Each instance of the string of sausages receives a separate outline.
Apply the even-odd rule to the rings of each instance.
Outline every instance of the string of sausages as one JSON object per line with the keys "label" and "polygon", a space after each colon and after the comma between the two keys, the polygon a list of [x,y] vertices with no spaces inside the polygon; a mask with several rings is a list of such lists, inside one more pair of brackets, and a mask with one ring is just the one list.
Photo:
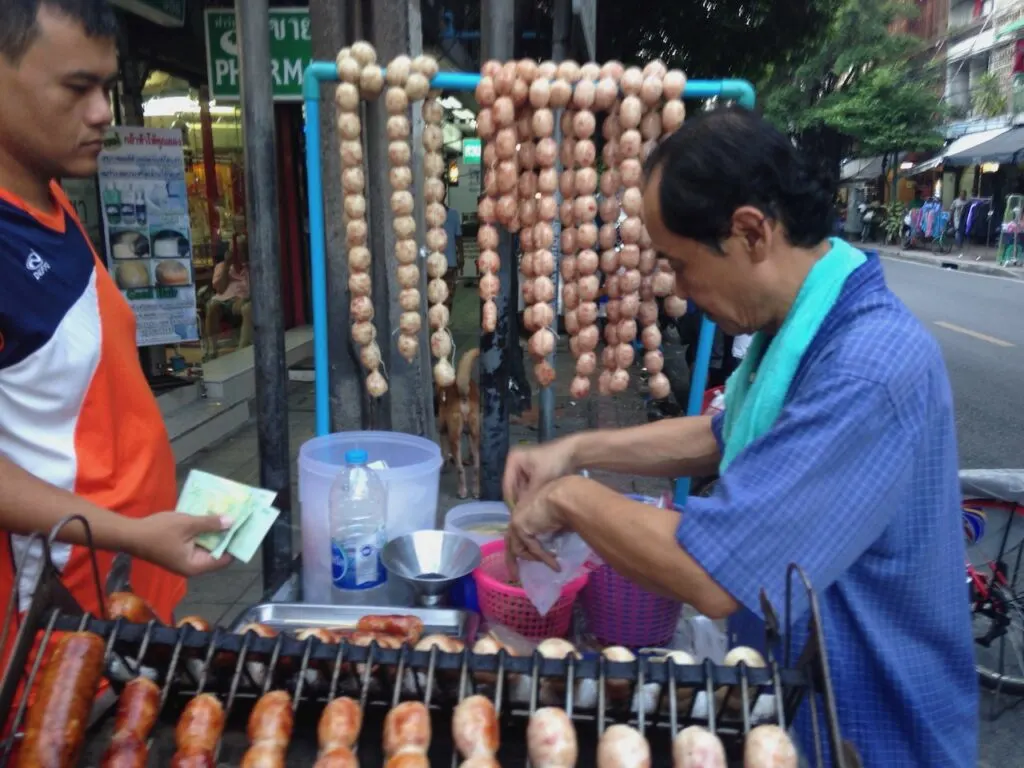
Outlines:
{"label": "string of sausages", "polygon": [[480,221],[477,238],[480,254],[478,261],[479,281],[479,295],[483,303],[481,309],[481,330],[486,333],[495,332],[497,325],[497,308],[494,301],[500,287],[497,275],[500,264],[498,249],[499,240],[498,223],[510,229],[517,212],[516,198],[513,194],[517,184],[517,168],[514,160],[499,160],[495,138],[499,129],[511,126],[515,118],[515,108],[510,96],[514,81],[514,74],[510,79],[505,73],[501,64],[495,61],[487,61],[482,68],[482,78],[477,90],[477,98],[481,108],[477,117],[477,133],[483,142],[483,193],[478,204],[478,217]]}
{"label": "string of sausages", "polygon": [[[447,236],[444,227],[448,212],[443,204],[446,192],[443,180],[443,163],[436,162],[443,147],[443,136],[442,129],[443,109],[435,93],[431,94],[423,104],[422,112],[425,123],[423,135],[423,146],[431,161],[425,164],[424,196],[426,204],[425,217],[428,228],[426,238],[428,245],[447,245]],[[455,380],[455,370],[452,362],[453,340],[449,330],[450,312],[446,304],[449,291],[444,279],[448,266],[447,256],[442,250],[431,250],[427,259],[429,311],[428,320],[432,333],[430,339],[431,353],[437,361],[433,369],[435,382],[441,389],[450,386]]]}
{"label": "string of sausages", "polygon": [[[569,391],[577,399],[589,395],[600,339],[595,327],[603,276],[607,318],[598,391],[607,395],[626,391],[637,337],[641,339],[651,395],[660,400],[670,393],[660,349],[659,311],[676,318],[686,312],[686,301],[674,295],[674,274],[668,260],[658,259],[642,221],[641,165],[660,137],[676,131],[686,116],[681,99],[686,76],[655,61],[642,69],[611,63],[485,62],[475,96],[481,108],[476,129],[483,142],[483,192],[478,203],[479,285],[482,332],[496,331],[499,282],[498,225],[520,236],[525,326],[536,380],[543,388],[554,383],[555,372],[548,360],[556,345],[556,260],[553,252],[556,216],[561,218],[562,288],[565,322],[577,368]],[[442,388],[454,382],[447,273],[442,106],[428,88],[438,69],[433,58],[398,56],[381,72],[373,47],[362,41],[340,52],[337,61],[339,84],[336,92],[350,277],[352,336],[367,374],[367,391],[376,398],[387,392],[374,319],[359,105],[386,90],[388,153],[400,313],[397,346],[400,355],[411,363],[417,356],[422,321],[411,162],[409,106],[423,100],[424,200],[428,313],[434,380]],[[594,139],[597,113],[604,113],[603,171],[599,177]],[[554,140],[555,121],[561,114],[562,144]],[[560,177],[555,164],[560,154],[563,169]],[[600,213],[602,224],[599,232],[593,220]]]}
{"label": "string of sausages", "polygon": [[588,63],[579,68],[572,62],[564,62],[558,70],[562,82],[576,80],[570,103],[571,109],[566,109],[561,118],[563,136],[561,192],[570,194],[562,205],[562,222],[575,228],[575,262],[574,269],[579,330],[576,338],[580,354],[577,360],[576,376],[569,388],[574,397],[583,398],[589,393],[591,376],[596,367],[597,327],[597,300],[600,291],[599,266],[599,231],[595,221],[599,211],[596,196],[598,185],[596,145],[593,139],[597,126],[594,110],[612,104],[603,94],[599,101],[595,82],[601,74],[596,64]]}
{"label": "string of sausages", "polygon": [[367,371],[366,390],[374,397],[380,397],[388,391],[387,381],[381,373],[382,355],[377,340],[372,293],[371,268],[372,259],[368,244],[367,210],[360,107],[363,98],[376,98],[384,85],[374,48],[365,42],[358,42],[341,50],[336,59],[339,81],[335,94],[344,201],[344,212],[348,253],[351,329],[352,340],[359,348],[360,361]]}
{"label": "string of sausages", "polygon": [[532,243],[532,253],[524,252],[521,268],[525,278],[522,287],[525,308],[524,319],[527,329],[532,332],[527,349],[534,363],[534,376],[541,387],[548,387],[555,380],[555,372],[548,359],[555,349],[556,335],[554,328],[555,312],[552,303],[555,298],[554,221],[557,214],[557,171],[555,167],[554,115],[534,88],[535,82],[546,82],[550,73],[531,61],[522,61],[518,67],[519,80],[528,92],[518,124],[518,139],[528,147],[526,159],[537,171],[525,168],[520,178],[520,216],[523,227],[520,238],[529,230],[528,241]]}
{"label": "string of sausages", "polygon": [[[415,359],[419,349],[418,336],[422,324],[420,311],[418,249],[416,238],[415,201],[410,189],[412,185],[409,104],[419,87],[429,88],[429,81],[411,70],[411,60],[405,56],[400,56],[389,63],[386,70],[386,83],[385,104],[388,115],[386,129],[388,141],[389,179],[391,190],[390,205],[392,213],[392,226],[395,236],[395,256],[397,264],[397,280],[400,287],[399,302],[402,312],[400,316],[397,347],[400,355],[410,363]],[[414,74],[418,75],[414,82],[410,82]]]}
{"label": "string of sausages", "polygon": [[[642,342],[651,395],[658,400],[670,395],[669,380],[665,377],[658,317],[661,309],[671,318],[685,313],[686,301],[674,295],[675,279],[669,262],[657,259],[642,219],[642,165],[661,137],[679,128],[686,114],[681,99],[686,76],[655,60],[642,69],[617,63],[524,62],[486,62],[475,95],[482,108],[476,126],[483,141],[484,191],[478,206],[483,331],[494,330],[491,302],[498,289],[498,224],[519,233],[525,328],[532,333],[528,345],[537,382],[542,388],[554,382],[554,370],[546,360],[555,347],[553,296],[555,261],[552,251],[555,215],[561,219],[560,265],[565,324],[577,368],[569,391],[576,400],[588,396],[597,363],[599,300],[603,275],[607,318],[598,387],[602,394],[619,394],[628,388],[636,340]],[[594,138],[598,113],[604,113],[603,170],[599,176]],[[560,119],[562,138],[560,144],[554,138],[555,119]],[[562,170],[559,176],[555,163],[560,157]],[[600,214],[600,231],[594,220]]]}

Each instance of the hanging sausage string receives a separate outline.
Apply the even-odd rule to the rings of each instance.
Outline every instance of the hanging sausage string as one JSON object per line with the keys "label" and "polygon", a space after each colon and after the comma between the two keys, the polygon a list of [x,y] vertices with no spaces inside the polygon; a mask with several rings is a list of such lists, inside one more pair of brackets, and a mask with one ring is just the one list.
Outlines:
{"label": "hanging sausage string", "polygon": [[[600,359],[599,393],[616,394],[626,391],[639,346],[653,399],[664,399],[671,393],[661,350],[660,311],[675,319],[686,312],[686,301],[675,294],[675,278],[670,262],[656,255],[642,218],[642,167],[658,140],[680,128],[685,118],[683,73],[654,60],[641,69],[618,63],[486,62],[474,94],[478,104],[477,133],[482,141],[482,191],[478,203],[478,260],[481,330],[496,331],[499,282],[499,226],[519,236],[525,328],[530,332],[527,348],[539,386],[549,387],[557,377],[550,360],[558,338],[556,299],[559,273],[565,327],[576,368],[569,390],[574,400],[588,397]],[[423,321],[420,288],[421,245],[417,242],[409,110],[422,101],[423,190],[429,338],[435,384],[447,388],[455,379],[450,323],[444,171],[442,105],[429,85],[439,68],[434,58],[399,56],[382,69],[372,46],[362,41],[339,52],[336,100],[348,262],[353,339],[367,373],[366,390],[376,398],[386,393],[389,385],[381,372],[383,356],[374,322],[360,104],[383,95],[387,111],[388,163],[400,312],[396,349],[410,363],[417,358]],[[603,349],[598,325],[600,303],[604,303]],[[599,161],[595,138],[599,127],[605,141]],[[562,225],[557,249],[555,245],[555,219]]]}

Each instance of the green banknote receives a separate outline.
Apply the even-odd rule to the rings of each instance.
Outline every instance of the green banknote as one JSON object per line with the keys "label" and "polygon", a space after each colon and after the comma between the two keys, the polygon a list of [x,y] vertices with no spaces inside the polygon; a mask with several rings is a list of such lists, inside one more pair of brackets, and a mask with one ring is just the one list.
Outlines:
{"label": "green banknote", "polygon": [[264,539],[280,514],[280,510],[274,507],[258,507],[253,509],[235,534],[230,540],[226,551],[236,559],[248,563],[258,551]]}
{"label": "green banknote", "polygon": [[215,515],[233,520],[230,529],[220,532],[203,534],[197,538],[197,543],[217,557],[224,554],[233,538],[255,509],[269,507],[277,497],[274,492],[249,486],[199,470],[191,470],[178,500],[177,511],[196,516]]}

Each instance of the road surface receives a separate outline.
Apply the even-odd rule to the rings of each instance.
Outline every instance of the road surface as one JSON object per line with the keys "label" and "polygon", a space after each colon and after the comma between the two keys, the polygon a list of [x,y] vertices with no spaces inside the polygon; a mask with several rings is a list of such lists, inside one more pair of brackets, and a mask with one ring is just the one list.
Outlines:
{"label": "road surface", "polygon": [[[890,287],[926,325],[942,346],[955,397],[961,467],[967,468],[1024,467],[1024,281],[976,275],[890,259],[882,259]],[[980,767],[1020,765],[1021,734],[1024,730],[1024,705],[1004,711],[996,720],[990,719],[995,698],[983,692],[980,734]]]}
{"label": "road surface", "polygon": [[883,259],[887,279],[891,288],[929,329],[942,346],[953,388],[956,404],[961,466],[965,468],[1024,466],[1024,281],[1005,279],[947,270],[890,259]]}

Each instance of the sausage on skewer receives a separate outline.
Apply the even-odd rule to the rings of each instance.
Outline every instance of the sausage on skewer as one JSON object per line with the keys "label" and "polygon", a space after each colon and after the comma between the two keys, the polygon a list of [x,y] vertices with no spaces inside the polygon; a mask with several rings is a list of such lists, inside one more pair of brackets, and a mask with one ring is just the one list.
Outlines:
{"label": "sausage on skewer", "polygon": [[412,646],[416,644],[422,636],[424,628],[423,620],[415,616],[399,615],[372,615],[362,617],[357,624],[357,631],[364,632],[380,633],[395,636]]}
{"label": "sausage on skewer", "polygon": [[337,747],[320,755],[313,768],[359,768],[359,762],[355,755],[347,747]]}
{"label": "sausage on skewer", "polygon": [[133,623],[146,623],[157,618],[152,608],[139,596],[130,592],[115,592],[110,595],[107,602],[107,610],[109,619],[114,620],[121,618]]}
{"label": "sausage on skewer", "polygon": [[63,636],[46,666],[37,697],[28,710],[24,738],[18,756],[18,766],[37,768],[61,768],[75,765],[81,749],[91,707],[103,672],[104,642],[98,635],[86,632],[75,632]]}
{"label": "sausage on skewer", "polygon": [[[423,637],[414,647],[415,651],[429,652],[436,647],[440,653],[457,654],[462,653],[465,647],[464,643],[459,639],[440,634],[434,634]],[[403,690],[407,693],[414,696],[425,690],[427,679],[427,670],[408,670],[403,681]],[[458,682],[460,672],[456,670],[444,670],[435,673],[438,680],[452,687]]]}
{"label": "sausage on skewer", "polygon": [[210,623],[200,616],[191,615],[182,618],[177,622],[176,627],[180,629],[187,626],[201,632],[208,632],[211,628]]}
{"label": "sausage on skewer", "polygon": [[318,724],[318,742],[320,749],[319,757],[313,768],[358,768],[358,762],[352,750],[358,740],[361,729],[363,716],[361,708],[355,700],[346,697],[331,700],[324,710]]}
{"label": "sausage on skewer", "polygon": [[690,726],[680,731],[673,741],[673,768],[726,768],[727,763],[724,749],[721,742],[715,734],[701,726]]}
{"label": "sausage on skewer", "polygon": [[318,742],[322,753],[326,753],[338,747],[351,748],[358,740],[361,729],[363,716],[361,708],[356,701],[348,697],[341,697],[332,700],[324,710],[318,724]]}
{"label": "sausage on skewer", "polygon": [[609,727],[602,735],[598,745],[597,756],[597,768],[649,768],[651,764],[651,756],[649,744],[644,736],[637,730],[627,725],[617,724]]}
{"label": "sausage on skewer", "polygon": [[214,695],[207,693],[193,698],[186,706],[179,719],[175,731],[175,738],[177,749],[171,763],[172,768],[192,768],[204,765],[214,765],[213,755],[224,728],[225,720],[225,712],[220,702]]}
{"label": "sausage on skewer", "polygon": [[408,701],[400,704],[389,711],[385,719],[383,731],[383,749],[386,757],[391,758],[401,753],[417,753],[425,756],[431,742],[431,723],[429,711],[422,702]]}
{"label": "sausage on skewer", "polygon": [[270,691],[259,698],[250,715],[248,723],[248,737],[251,745],[242,760],[242,768],[284,768],[287,749],[292,733],[294,722],[291,698],[287,691]]}
{"label": "sausage on skewer", "polygon": [[385,768],[430,768],[429,760],[426,754],[417,752],[402,752],[389,759],[385,765]]}
{"label": "sausage on skewer", "polygon": [[144,677],[136,677],[126,685],[119,698],[114,730],[110,745],[104,754],[101,764],[102,768],[128,768],[132,766],[145,767],[148,757],[147,739],[156,720],[160,697],[160,690],[156,683]]}
{"label": "sausage on skewer", "polygon": [[575,730],[572,722],[564,710],[552,707],[545,707],[537,710],[530,718],[527,728],[527,748],[530,761],[534,766],[550,768],[572,768],[577,764],[578,748]]}
{"label": "sausage on skewer", "polygon": [[494,705],[489,698],[479,695],[474,695],[460,702],[453,712],[452,723],[453,741],[460,754],[467,760],[477,757],[493,757],[498,751],[500,744],[500,733],[497,715]]}

